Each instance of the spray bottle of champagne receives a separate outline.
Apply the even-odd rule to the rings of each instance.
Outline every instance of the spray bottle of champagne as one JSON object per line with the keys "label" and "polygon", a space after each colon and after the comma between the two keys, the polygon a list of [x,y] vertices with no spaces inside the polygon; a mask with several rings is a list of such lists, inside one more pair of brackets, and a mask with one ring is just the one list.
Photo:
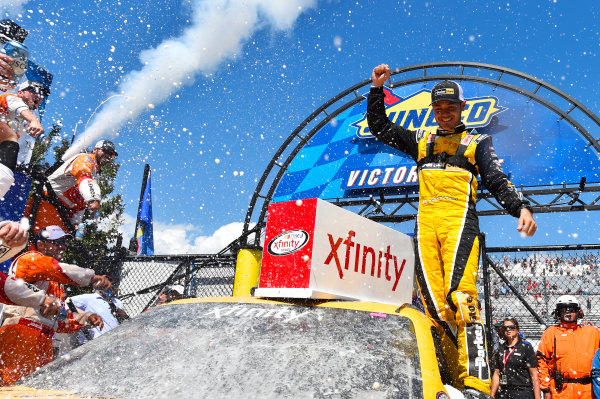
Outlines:
{"label": "spray bottle of champagne", "polygon": [[21,43],[11,40],[4,45],[0,52],[9,56],[13,59],[11,64],[14,74],[14,79],[10,79],[0,74],[0,90],[6,91],[7,90],[13,90],[22,77],[26,73],[28,66],[28,59],[29,51],[27,47]]}

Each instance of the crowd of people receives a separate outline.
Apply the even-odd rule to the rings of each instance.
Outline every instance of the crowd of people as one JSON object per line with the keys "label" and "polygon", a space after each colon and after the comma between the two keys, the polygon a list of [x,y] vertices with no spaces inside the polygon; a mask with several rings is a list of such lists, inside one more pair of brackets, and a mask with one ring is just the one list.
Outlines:
{"label": "crowd of people", "polygon": [[496,264],[504,272],[511,275],[536,276],[544,273],[548,276],[561,276],[574,274],[580,276],[592,270],[600,264],[600,258],[598,253],[586,253],[582,255],[567,256],[554,254],[542,257],[538,254],[530,257],[516,257],[512,258],[507,255],[503,256],[499,259],[494,259]]}
{"label": "crowd of people", "polygon": [[[73,334],[82,331],[81,343],[107,332],[127,318],[122,304],[112,296],[110,279],[106,276],[98,275],[93,270],[62,262],[67,245],[74,235],[74,229],[86,209],[93,214],[100,209],[101,191],[96,179],[101,166],[113,160],[117,155],[114,144],[106,140],[100,140],[90,153],[81,152],[62,160],[48,177],[49,188],[38,198],[31,197],[23,217],[31,223],[31,228],[21,221],[0,221],[0,262],[12,260],[7,274],[0,272],[0,303],[4,304],[0,321],[0,386],[9,385],[54,359],[53,341],[57,333]],[[0,198],[4,198],[13,184],[17,164],[29,161],[33,142],[45,132],[35,111],[50,92],[41,82],[25,80],[18,83],[16,91],[0,94]],[[0,52],[0,75],[12,80],[11,58]],[[67,298],[64,285],[89,286],[92,293]]]}
{"label": "crowd of people", "polygon": [[543,394],[544,399],[572,399],[600,397],[600,329],[587,322],[582,322],[584,312],[577,298],[571,295],[563,295],[558,298],[552,313],[556,323],[544,331],[536,351],[530,343],[520,334],[519,323],[516,318],[508,317],[496,328],[502,342],[496,349],[491,365],[494,370],[491,391],[491,397],[503,399],[540,399]]}
{"label": "crowd of people", "polygon": [[515,295],[521,295],[537,313],[544,319],[548,319],[551,311],[549,307],[558,296],[565,295],[577,295],[588,312],[599,305],[600,291],[598,284],[600,277],[597,272],[597,267],[599,258],[597,253],[588,252],[584,254],[564,256],[537,254],[511,259],[506,256],[493,260],[508,282],[493,272],[490,278],[490,291],[493,313],[502,317],[513,315],[521,315],[529,312],[520,304]]}

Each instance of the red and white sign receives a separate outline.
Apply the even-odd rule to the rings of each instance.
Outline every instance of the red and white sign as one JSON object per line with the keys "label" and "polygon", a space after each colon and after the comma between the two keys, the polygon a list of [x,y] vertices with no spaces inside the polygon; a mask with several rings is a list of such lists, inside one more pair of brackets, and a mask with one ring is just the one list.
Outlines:
{"label": "red and white sign", "polygon": [[255,296],[272,297],[325,298],[349,298],[398,305],[412,302],[414,267],[414,255],[411,237],[319,199],[307,199],[278,203],[271,203],[269,207],[259,286],[255,291]]}

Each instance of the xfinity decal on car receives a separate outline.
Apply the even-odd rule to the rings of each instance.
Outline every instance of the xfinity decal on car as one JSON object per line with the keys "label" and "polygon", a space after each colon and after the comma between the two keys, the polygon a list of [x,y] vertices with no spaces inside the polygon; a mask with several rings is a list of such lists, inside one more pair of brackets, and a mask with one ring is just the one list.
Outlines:
{"label": "xfinity decal on car", "polygon": [[269,254],[276,256],[281,256],[290,254],[295,252],[302,248],[307,243],[309,238],[308,233],[302,230],[291,230],[281,233],[272,239],[267,248]]}

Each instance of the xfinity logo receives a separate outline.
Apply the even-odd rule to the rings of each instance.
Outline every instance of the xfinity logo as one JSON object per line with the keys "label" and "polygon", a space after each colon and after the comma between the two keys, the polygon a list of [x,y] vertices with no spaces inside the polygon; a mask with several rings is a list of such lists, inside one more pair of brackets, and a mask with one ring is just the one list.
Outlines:
{"label": "xfinity logo", "polygon": [[309,238],[308,233],[302,230],[291,230],[282,233],[273,238],[267,247],[269,254],[276,256],[281,256],[290,254],[295,252],[302,248],[307,243]]}
{"label": "xfinity logo", "polygon": [[216,307],[206,312],[203,316],[211,316],[217,319],[228,317],[234,317],[242,319],[271,318],[279,319],[281,322],[286,323],[308,316],[309,311],[302,312],[298,311],[298,312],[290,307],[276,307],[268,309],[252,307],[245,305],[230,305],[226,306]]}
{"label": "xfinity logo", "polygon": [[[397,287],[406,263],[406,259],[402,259],[400,264],[397,256],[391,253],[391,246],[387,245],[386,251],[380,250],[378,251],[374,248],[353,240],[356,235],[355,231],[350,230],[346,238],[340,237],[336,239],[330,234],[327,234],[331,250],[324,263],[328,266],[333,260],[338,270],[340,279],[344,279],[344,270],[352,271],[356,273],[367,274],[377,279],[384,278],[388,281],[394,281],[391,291],[395,291]],[[354,268],[349,268],[352,262]],[[341,257],[339,251],[341,246]]]}

